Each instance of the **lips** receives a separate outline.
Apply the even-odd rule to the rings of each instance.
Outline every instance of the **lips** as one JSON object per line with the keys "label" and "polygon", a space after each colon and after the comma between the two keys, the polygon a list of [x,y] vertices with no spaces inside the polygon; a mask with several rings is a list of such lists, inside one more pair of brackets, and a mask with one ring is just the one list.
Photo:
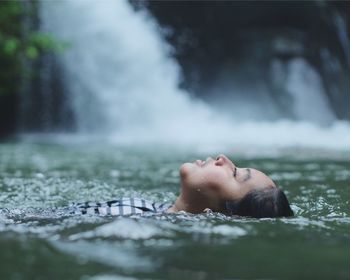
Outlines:
{"label": "lips", "polygon": [[207,161],[200,160],[196,160],[195,162],[198,166],[202,167],[206,162]]}
{"label": "lips", "polygon": [[194,162],[196,164],[201,167],[205,166],[206,164],[213,160],[211,157],[208,157],[205,161],[203,160],[199,160],[199,159]]}

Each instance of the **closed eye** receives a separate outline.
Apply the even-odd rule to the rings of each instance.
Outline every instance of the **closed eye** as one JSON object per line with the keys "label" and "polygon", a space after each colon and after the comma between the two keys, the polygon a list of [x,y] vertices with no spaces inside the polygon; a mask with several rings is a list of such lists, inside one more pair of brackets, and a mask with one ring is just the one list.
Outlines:
{"label": "closed eye", "polygon": [[237,173],[237,168],[236,166],[233,172],[233,177],[236,177]]}
{"label": "closed eye", "polygon": [[247,173],[246,174],[244,180],[243,178],[243,182],[244,182],[250,179],[251,177],[251,169],[250,168],[246,168]]}

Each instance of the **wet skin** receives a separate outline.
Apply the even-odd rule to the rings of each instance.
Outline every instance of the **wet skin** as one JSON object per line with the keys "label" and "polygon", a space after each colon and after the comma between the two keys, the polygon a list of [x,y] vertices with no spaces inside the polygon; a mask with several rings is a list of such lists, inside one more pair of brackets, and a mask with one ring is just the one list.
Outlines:
{"label": "wet skin", "polygon": [[174,205],[169,210],[169,212],[176,212],[181,210],[192,213],[200,213],[208,208],[217,212],[223,212],[222,202],[229,200],[239,200],[244,197],[247,193],[253,190],[262,190],[266,188],[272,188],[276,187],[275,183],[265,174],[258,170],[251,168],[239,168],[229,159],[225,155],[221,154],[215,159],[208,157],[206,161],[198,160],[192,163],[184,163],[180,168],[181,192]]}

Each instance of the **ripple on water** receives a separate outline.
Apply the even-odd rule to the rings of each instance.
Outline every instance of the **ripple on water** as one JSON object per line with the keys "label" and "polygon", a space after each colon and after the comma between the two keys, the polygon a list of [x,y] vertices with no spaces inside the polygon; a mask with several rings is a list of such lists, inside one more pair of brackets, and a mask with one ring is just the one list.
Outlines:
{"label": "ripple on water", "polygon": [[72,240],[103,238],[112,239],[143,240],[154,238],[171,239],[184,234],[188,236],[200,235],[203,236],[219,236],[231,239],[234,239],[248,234],[250,226],[240,226],[237,224],[231,222],[231,224],[223,223],[225,220],[220,218],[220,214],[211,216],[205,215],[189,215],[186,213],[182,213],[178,214],[172,214],[150,215],[147,217],[139,216],[129,217],[131,218],[123,217],[118,218],[114,221],[97,227],[91,230],[70,235],[67,239]]}
{"label": "ripple on water", "polygon": [[137,278],[122,276],[116,276],[104,274],[103,275],[99,275],[88,277],[90,276],[83,277],[83,280],[137,280]]}
{"label": "ripple on water", "polygon": [[117,244],[106,241],[97,241],[93,242],[81,240],[78,240],[73,243],[71,242],[52,240],[51,244],[59,250],[78,257],[82,263],[87,263],[87,261],[91,261],[113,267],[125,272],[146,272],[155,268],[158,264],[152,257],[139,253],[136,247],[131,243]]}
{"label": "ripple on water", "polygon": [[112,222],[98,227],[93,230],[88,231],[75,234],[69,236],[69,240],[88,239],[100,237],[109,238],[127,239],[136,240],[149,239],[157,236],[170,237],[172,232],[158,227],[150,223],[145,223],[140,220],[131,219],[125,218],[121,218]]}
{"label": "ripple on water", "polygon": [[[0,146],[0,196],[1,206],[9,209],[0,212],[0,240],[7,241],[3,236],[9,234],[15,236],[15,244],[20,242],[21,237],[52,243],[55,248],[84,262],[89,261],[109,265],[122,275],[148,271],[152,267],[156,267],[154,259],[158,255],[172,264],[183,259],[182,254],[194,254],[199,258],[212,248],[213,258],[217,258],[221,263],[225,262],[228,253],[233,259],[236,252],[242,252],[235,261],[246,258],[247,269],[251,269],[251,255],[247,255],[247,248],[262,259],[271,258],[271,262],[281,261],[281,248],[299,260],[299,249],[307,244],[307,249],[304,253],[316,251],[319,253],[303,259],[305,269],[314,264],[318,267],[325,266],[330,258],[337,256],[337,263],[346,262],[348,258],[346,245],[350,240],[349,196],[350,162],[312,159],[294,160],[290,157],[269,159],[247,157],[241,160],[245,166],[256,166],[272,176],[286,192],[296,216],[288,219],[252,219],[229,217],[217,213],[194,215],[186,213],[122,217],[74,216],[60,211],[56,207],[66,206],[72,202],[103,201],[123,196],[142,197],[156,201],[174,201],[178,193],[178,166],[190,157],[196,159],[199,155],[179,155],[173,151],[162,154],[157,148],[157,158],[154,152],[139,151],[117,147],[81,147],[26,145],[19,144],[11,146]],[[212,261],[211,255],[198,264],[223,270],[227,269]],[[108,271],[103,271],[98,277],[108,277]],[[275,255],[268,251],[275,245]],[[333,247],[333,254],[329,255],[330,243]],[[286,263],[283,271],[293,266]],[[189,269],[193,268],[190,263],[183,265]],[[259,245],[262,250],[255,252]],[[254,275],[261,278],[265,275]],[[179,259],[173,258],[177,254]],[[242,268],[246,264],[241,262]]]}

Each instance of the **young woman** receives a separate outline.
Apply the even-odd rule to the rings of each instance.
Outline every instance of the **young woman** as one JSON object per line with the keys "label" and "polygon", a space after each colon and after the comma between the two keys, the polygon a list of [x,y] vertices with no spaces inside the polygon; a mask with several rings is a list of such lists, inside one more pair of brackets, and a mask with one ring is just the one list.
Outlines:
{"label": "young woman", "polygon": [[229,215],[235,215],[259,218],[268,217],[286,217],[293,216],[293,212],[283,191],[266,175],[261,171],[251,168],[239,168],[230,160],[224,155],[220,155],[215,159],[208,157],[206,161],[198,160],[192,163],[184,163],[180,168],[181,193],[173,205],[154,203],[141,199],[122,199],[101,203],[85,203],[75,205],[75,212],[106,215],[123,215],[148,212],[167,212],[172,213],[182,211],[196,214],[205,211],[210,211],[223,213]]}

